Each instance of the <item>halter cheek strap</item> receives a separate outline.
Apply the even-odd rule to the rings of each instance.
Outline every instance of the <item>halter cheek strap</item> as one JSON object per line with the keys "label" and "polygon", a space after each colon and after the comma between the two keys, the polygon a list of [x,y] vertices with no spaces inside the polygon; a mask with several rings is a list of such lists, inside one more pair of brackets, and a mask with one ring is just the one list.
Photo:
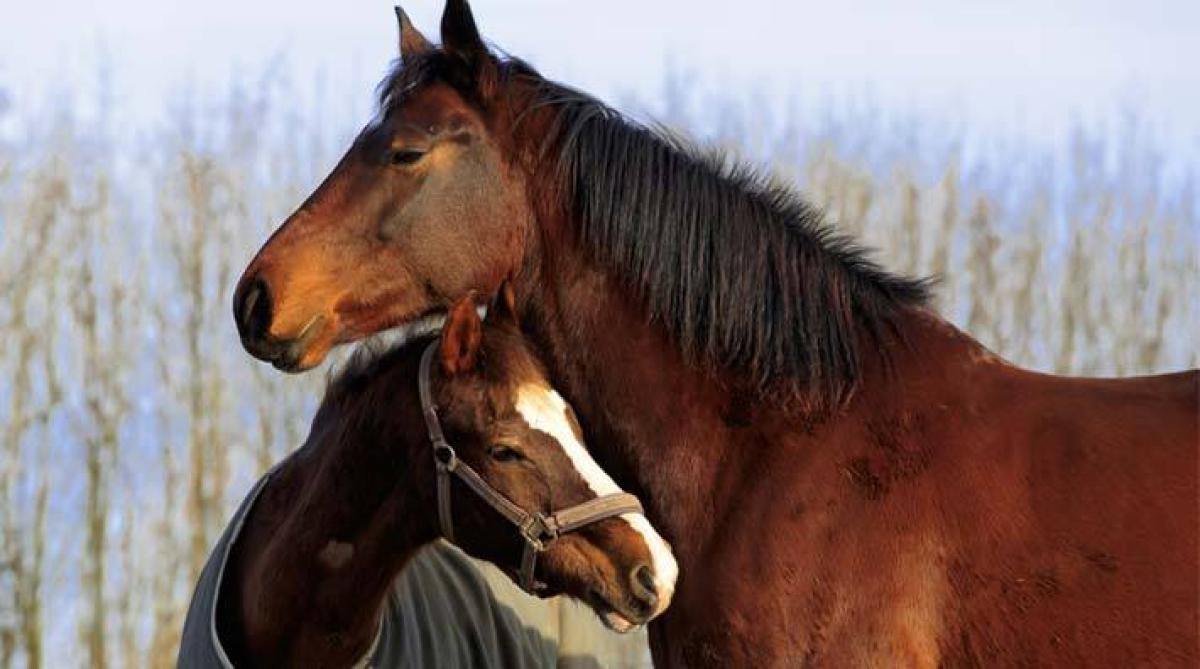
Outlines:
{"label": "halter cheek strap", "polygon": [[538,555],[560,536],[606,519],[628,513],[644,513],[640,501],[633,495],[623,492],[599,496],[586,502],[557,511],[549,515],[526,511],[488,483],[471,467],[458,458],[456,451],[445,439],[432,397],[431,384],[431,366],[438,344],[436,339],[423,353],[420,363],[418,383],[421,406],[435,460],[438,516],[442,534],[448,541],[455,542],[451,500],[451,475],[455,476],[498,513],[514,524],[525,542],[518,581],[521,588],[532,595],[546,586],[536,581],[534,574]]}

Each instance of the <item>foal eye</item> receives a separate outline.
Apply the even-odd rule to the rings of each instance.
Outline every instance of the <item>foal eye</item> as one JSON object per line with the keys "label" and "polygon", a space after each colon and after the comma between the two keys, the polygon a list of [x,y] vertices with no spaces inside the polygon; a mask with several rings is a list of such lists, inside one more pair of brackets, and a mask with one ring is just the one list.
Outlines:
{"label": "foal eye", "polygon": [[403,149],[394,151],[390,155],[389,161],[392,165],[401,166],[406,166],[415,164],[425,155],[424,151],[413,149]]}
{"label": "foal eye", "polygon": [[499,462],[514,462],[523,458],[522,454],[513,448],[501,445],[497,445],[492,448],[489,455],[495,460]]}

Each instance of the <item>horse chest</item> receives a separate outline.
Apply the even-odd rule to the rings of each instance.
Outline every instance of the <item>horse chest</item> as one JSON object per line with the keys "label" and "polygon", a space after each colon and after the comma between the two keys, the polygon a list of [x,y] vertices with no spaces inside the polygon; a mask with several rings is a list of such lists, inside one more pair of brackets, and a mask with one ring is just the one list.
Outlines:
{"label": "horse chest", "polygon": [[861,498],[848,481],[841,484],[844,495],[830,494],[819,477],[797,478],[785,489],[774,489],[768,481],[738,500],[737,511],[721,525],[727,530],[712,539],[704,553],[685,567],[675,603],[662,624],[669,630],[661,635],[661,663],[667,666],[931,666],[938,664],[949,590],[945,574],[945,548],[939,533],[926,522],[897,521],[896,507],[907,508],[901,493],[894,501]]}

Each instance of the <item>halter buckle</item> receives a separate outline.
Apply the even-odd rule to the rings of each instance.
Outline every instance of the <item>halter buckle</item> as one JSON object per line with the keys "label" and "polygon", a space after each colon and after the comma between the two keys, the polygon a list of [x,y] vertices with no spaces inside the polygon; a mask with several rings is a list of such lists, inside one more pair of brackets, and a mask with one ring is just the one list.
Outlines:
{"label": "halter buckle", "polygon": [[453,447],[444,441],[434,444],[434,455],[438,469],[449,472],[452,471],[457,467],[459,461],[456,452]]}
{"label": "halter buckle", "polygon": [[558,536],[551,522],[541,513],[529,514],[527,519],[517,527],[520,533],[527,543],[538,552],[544,551],[549,543],[555,540]]}

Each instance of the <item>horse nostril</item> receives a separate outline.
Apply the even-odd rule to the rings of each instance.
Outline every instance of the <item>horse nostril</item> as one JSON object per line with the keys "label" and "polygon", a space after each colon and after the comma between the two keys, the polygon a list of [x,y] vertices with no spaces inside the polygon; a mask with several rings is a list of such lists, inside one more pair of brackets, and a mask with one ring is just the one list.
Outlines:
{"label": "horse nostril", "polygon": [[653,570],[650,566],[642,564],[635,568],[630,575],[632,590],[636,597],[645,604],[647,611],[651,610],[656,606],[658,601],[657,587]]}
{"label": "horse nostril", "polygon": [[259,341],[263,339],[269,329],[272,312],[272,301],[267,284],[260,278],[256,277],[245,289],[235,296],[234,311],[239,333],[244,341]]}

